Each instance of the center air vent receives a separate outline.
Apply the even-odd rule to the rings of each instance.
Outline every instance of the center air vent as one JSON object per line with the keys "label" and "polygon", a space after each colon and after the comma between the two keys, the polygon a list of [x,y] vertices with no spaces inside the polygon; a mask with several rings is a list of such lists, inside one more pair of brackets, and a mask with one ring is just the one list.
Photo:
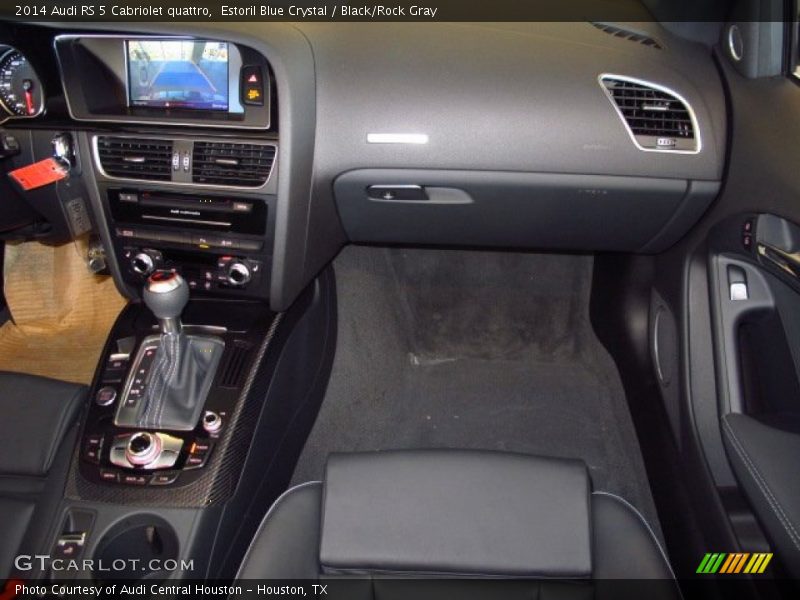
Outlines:
{"label": "center air vent", "polygon": [[101,136],[96,139],[97,149],[97,157],[102,168],[107,176],[123,178],[162,181],[171,181],[171,166],[172,142],[168,140],[110,137]]}
{"label": "center air vent", "polygon": [[200,184],[227,185],[247,187],[259,187],[267,182],[275,158],[276,150],[274,145],[197,141],[194,144],[192,166],[192,182]]}
{"label": "center air vent", "polygon": [[673,91],[655,84],[621,76],[603,74],[600,78],[601,85],[617,110],[633,140],[640,149],[673,152],[695,153],[700,151],[700,139],[694,114],[688,102]]}

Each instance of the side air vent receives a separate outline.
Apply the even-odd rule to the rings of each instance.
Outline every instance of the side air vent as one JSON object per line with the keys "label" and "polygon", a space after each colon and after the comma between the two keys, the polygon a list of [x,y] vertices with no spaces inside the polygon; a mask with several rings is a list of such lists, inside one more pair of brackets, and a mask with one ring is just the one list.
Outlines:
{"label": "side air vent", "polygon": [[661,44],[655,39],[647,35],[622,28],[618,26],[605,23],[595,22],[591,22],[592,25],[604,32],[615,37],[631,41],[656,49],[662,49]]}
{"label": "side air vent", "polygon": [[171,164],[172,142],[168,140],[111,137],[101,136],[96,140],[98,159],[103,170],[109,177],[162,181],[171,181]]}
{"label": "side air vent", "polygon": [[277,149],[273,145],[196,141],[193,150],[192,179],[194,183],[248,187],[260,187],[268,180]]}
{"label": "side air vent", "polygon": [[700,149],[700,139],[695,117],[690,105],[678,94],[668,89],[649,82],[613,75],[601,75],[600,80],[601,85],[623,121],[636,145],[641,149],[670,152],[697,153]]}

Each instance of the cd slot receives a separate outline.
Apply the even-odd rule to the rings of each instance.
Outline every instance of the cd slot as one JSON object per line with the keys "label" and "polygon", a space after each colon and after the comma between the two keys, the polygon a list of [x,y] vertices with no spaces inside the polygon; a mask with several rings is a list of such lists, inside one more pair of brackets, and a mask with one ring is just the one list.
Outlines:
{"label": "cd slot", "polygon": [[145,207],[175,208],[179,209],[200,210],[207,212],[249,214],[253,212],[253,203],[249,201],[235,200],[211,197],[162,196],[149,193],[144,193],[140,195],[130,194],[128,196],[138,196],[138,204]]}
{"label": "cd slot", "polygon": [[142,225],[146,227],[154,226],[173,227],[192,230],[202,230],[225,236],[240,234],[262,236],[266,233],[268,212],[267,203],[260,199],[212,195],[179,194],[162,192],[112,189],[108,191],[110,209],[115,223],[133,226]]}
{"label": "cd slot", "polygon": [[[198,219],[191,216],[172,216],[158,215],[142,214],[141,219],[148,221],[158,221],[167,223],[171,223],[207,225],[213,227],[221,227],[227,229],[231,227],[232,223],[227,221],[214,221]],[[179,214],[179,211],[174,211],[178,214]]]}

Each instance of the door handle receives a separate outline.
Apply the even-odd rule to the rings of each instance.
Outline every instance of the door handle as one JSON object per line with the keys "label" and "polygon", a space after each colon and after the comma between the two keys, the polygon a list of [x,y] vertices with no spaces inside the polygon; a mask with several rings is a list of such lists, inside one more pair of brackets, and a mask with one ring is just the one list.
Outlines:
{"label": "door handle", "polygon": [[775,266],[796,279],[800,279],[800,252],[788,252],[772,245],[759,242],[757,245],[758,254]]}

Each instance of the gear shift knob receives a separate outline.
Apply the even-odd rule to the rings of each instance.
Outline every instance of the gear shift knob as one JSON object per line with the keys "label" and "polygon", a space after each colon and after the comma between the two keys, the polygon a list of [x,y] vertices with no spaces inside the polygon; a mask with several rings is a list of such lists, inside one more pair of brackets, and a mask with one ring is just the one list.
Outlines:
{"label": "gear shift knob", "polygon": [[148,279],[144,289],[143,296],[144,303],[153,313],[158,320],[162,333],[167,334],[177,334],[181,332],[181,325],[180,316],[189,299],[189,287],[185,280],[176,272],[164,270],[159,270],[152,273]]}

